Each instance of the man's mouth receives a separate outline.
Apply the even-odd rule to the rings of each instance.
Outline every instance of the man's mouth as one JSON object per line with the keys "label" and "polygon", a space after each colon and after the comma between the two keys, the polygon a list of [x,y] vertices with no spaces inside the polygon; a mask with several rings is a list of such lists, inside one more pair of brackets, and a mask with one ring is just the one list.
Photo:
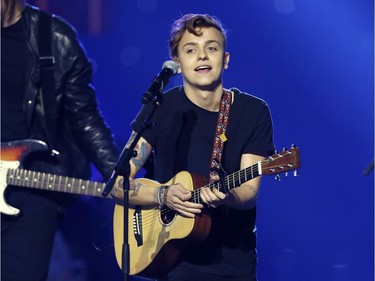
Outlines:
{"label": "man's mouth", "polygon": [[207,65],[201,65],[203,66],[199,66],[193,70],[197,71],[195,72],[207,72],[211,70],[213,68]]}

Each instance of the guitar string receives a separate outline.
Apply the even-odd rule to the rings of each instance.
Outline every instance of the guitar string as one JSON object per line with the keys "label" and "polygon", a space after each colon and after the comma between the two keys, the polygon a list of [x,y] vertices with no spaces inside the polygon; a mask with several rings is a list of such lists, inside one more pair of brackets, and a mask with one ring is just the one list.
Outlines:
{"label": "guitar string", "polygon": [[[18,182],[27,181],[28,173],[36,173],[38,181],[38,183],[44,184],[44,185],[49,183],[51,178],[48,174],[37,172],[19,169],[13,169],[5,168],[1,167],[1,173],[5,175],[8,181],[11,171],[16,177],[12,179],[16,185]],[[234,182],[234,187],[237,180],[239,185],[241,184],[241,178],[247,179],[246,175],[250,172],[253,174],[257,171],[257,164],[256,164],[230,175],[224,178],[229,182]],[[83,180],[71,178],[66,178],[65,185],[60,183],[53,182],[54,186],[58,186],[59,190],[61,190],[61,187],[66,185],[69,179],[73,182],[79,180],[82,182],[86,182],[85,188],[88,192],[89,189],[95,193],[101,190],[94,189],[89,180]],[[155,214],[147,214],[143,217],[141,222],[143,226],[147,226],[150,222],[155,220],[155,215],[156,213],[156,219],[159,215],[157,211]],[[200,202],[200,188],[192,191],[193,196],[192,199],[193,202]],[[172,209],[165,208],[160,211],[161,217],[170,212],[176,213]],[[209,184],[203,187],[208,187],[211,189],[215,187],[215,184],[219,190],[221,186],[220,181],[216,183]],[[26,178],[22,178],[18,179],[17,176],[25,176],[26,173]],[[61,181],[61,176],[57,176],[60,181]],[[266,160],[260,162],[264,164]],[[77,194],[81,194],[85,195],[84,193],[75,193]],[[81,191],[83,189],[79,188],[77,189]],[[17,170],[20,173],[17,175]],[[94,182],[94,185],[99,184]],[[285,154],[281,155],[285,157]],[[48,178],[45,181],[44,178]],[[42,180],[39,178],[42,177]],[[86,194],[87,195],[91,194]]]}
{"label": "guitar string", "polygon": [[[259,172],[258,168],[259,162],[249,167],[239,171],[236,173],[226,176],[225,179],[228,182],[233,182],[233,186],[235,186],[238,181],[238,185],[242,184],[242,180],[246,181],[251,179],[257,176],[259,176]],[[155,212],[149,215],[145,214],[141,221],[141,228],[146,227],[151,223],[155,222],[159,217],[159,212]],[[199,202],[200,196],[200,188],[199,188],[192,191],[193,196],[192,199],[195,202]],[[275,161],[274,156],[273,156],[260,162],[261,166],[263,167]],[[282,158],[287,155],[294,154],[287,151],[282,154],[277,154],[276,159],[280,160]],[[221,185],[219,181],[215,183],[209,184],[204,187],[214,188],[216,184],[219,189]],[[169,212],[176,212],[170,209],[166,208],[160,211],[161,216],[162,216]],[[176,225],[172,224],[168,228],[173,229]],[[292,167],[287,167],[287,170],[283,167],[282,171],[288,170]],[[249,172],[252,178],[248,179]],[[269,171],[271,171],[271,167],[269,167]],[[281,166],[274,166],[274,168]]]}
{"label": "guitar string", "polygon": [[[242,180],[245,182],[257,176],[259,176],[259,172],[258,167],[259,163],[254,164],[235,173],[229,175],[224,178],[229,184],[229,182],[233,183],[233,187],[241,185],[243,183]],[[200,188],[199,188],[192,191],[192,197],[191,201],[196,202],[200,202]],[[155,214],[151,214],[151,219],[146,214],[142,219],[142,225],[147,226],[148,223],[150,223],[149,219],[154,220]],[[208,187],[211,189],[216,186],[220,190],[221,185],[220,181],[215,183],[208,184],[203,187]],[[175,211],[167,208],[163,208],[160,212],[161,216],[171,212],[175,213]],[[273,158],[271,157],[270,159],[266,159],[260,162],[261,166],[264,166],[265,164],[269,164],[269,160]],[[278,154],[278,159],[282,158],[289,153],[284,152],[282,155]],[[271,162],[275,162],[272,159]],[[249,175],[251,177],[248,179]],[[155,213],[158,214],[158,212]]]}
{"label": "guitar string", "polygon": [[[233,186],[236,186],[236,183],[241,184],[241,179],[248,178],[244,176],[249,174],[253,176],[258,170],[258,163],[230,175],[226,176],[225,179],[229,182],[233,182]],[[147,226],[153,222],[158,216],[159,211],[162,218],[169,213],[176,213],[175,211],[168,208],[163,208],[160,210],[157,208],[154,210],[158,212],[151,213],[147,213],[142,216],[141,222],[142,226]],[[200,190],[202,187],[192,191],[192,195],[191,202],[200,202]],[[217,187],[220,191],[221,185],[221,182],[209,183],[203,187],[208,187],[211,189]]]}
{"label": "guitar string", "polygon": [[[88,180],[72,178],[58,175],[53,175],[45,173],[28,170],[18,169],[6,169],[7,171],[6,175],[7,181],[14,185],[26,186],[31,187],[38,189],[48,190],[53,191],[62,191],[68,193],[82,195],[90,195],[100,197],[100,195],[98,195],[104,187],[104,183],[96,182],[92,182]],[[46,187],[50,184],[54,186],[50,189]]]}
{"label": "guitar string", "polygon": [[[65,187],[66,192],[66,185],[70,180],[73,188],[74,188],[76,180],[80,182],[80,187],[85,186],[86,193],[78,192],[71,192],[73,193],[89,195],[88,192],[92,187],[89,180],[85,180],[70,178],[65,178],[65,184],[61,184],[61,176],[55,175],[51,176],[47,174],[43,173],[19,169],[8,169],[6,170],[2,169],[1,172],[4,173],[8,172],[7,176],[7,180],[10,172],[11,172],[16,176],[11,180],[14,180],[14,183],[26,182],[31,180],[29,178],[38,178],[36,185],[47,185],[51,183],[51,179],[53,179],[52,183],[56,189],[57,186],[61,191],[61,187]],[[252,176],[257,170],[257,164],[256,164],[228,176],[224,178],[228,182],[233,182],[233,186],[236,186],[236,183],[241,184],[241,179],[246,181],[247,175],[250,171]],[[141,222],[143,226],[147,226],[151,221],[155,221],[155,214],[150,214],[148,217],[146,213]],[[200,202],[200,188],[192,191],[193,198],[192,196],[192,202]],[[219,182],[215,183],[209,184],[203,187],[208,187],[211,189],[217,187],[220,191],[221,183]],[[165,208],[160,211],[162,217],[170,212],[176,213],[172,209]],[[59,181],[60,182],[56,183],[56,176]],[[158,212],[156,212],[156,217],[158,217]],[[78,188],[79,192],[83,189]],[[97,192],[96,188],[92,191]]]}
{"label": "guitar string", "polygon": [[[43,173],[25,170],[19,169],[8,169],[6,170],[2,169],[2,173],[9,171],[7,177],[8,177],[10,171],[15,176],[13,179],[15,184],[25,181],[27,182],[29,177],[38,179],[38,184],[47,185],[52,181],[50,175]],[[83,189],[78,187],[78,192],[71,192],[73,193],[87,195],[89,191],[96,193],[98,190],[91,185],[89,180],[85,180],[70,178],[65,178],[65,184],[61,184],[61,176],[57,176],[53,175],[53,185],[58,187],[59,191],[60,189],[65,186],[65,192],[66,190],[66,184],[71,181],[72,187],[76,186],[74,181],[78,181],[81,183],[80,186],[85,186],[85,193],[79,192]],[[252,176],[257,170],[257,164],[256,164],[249,167],[227,176],[224,178],[228,182],[233,182],[233,186],[236,186],[236,183],[241,184],[241,178],[244,178],[246,182],[246,175],[251,171]],[[200,188],[192,192],[193,196],[191,201],[200,203]],[[220,191],[221,183],[219,182],[215,183],[209,184],[203,187],[215,188],[215,184]],[[160,212],[162,216],[170,212],[176,212],[172,210],[167,208],[163,208]],[[143,224],[148,224],[148,217],[145,215],[142,221]],[[56,176],[60,183],[56,183]],[[153,219],[153,215],[149,216]],[[98,183],[94,183],[95,186]],[[87,184],[82,184],[82,182],[85,183]],[[21,178],[17,177],[21,176]]]}

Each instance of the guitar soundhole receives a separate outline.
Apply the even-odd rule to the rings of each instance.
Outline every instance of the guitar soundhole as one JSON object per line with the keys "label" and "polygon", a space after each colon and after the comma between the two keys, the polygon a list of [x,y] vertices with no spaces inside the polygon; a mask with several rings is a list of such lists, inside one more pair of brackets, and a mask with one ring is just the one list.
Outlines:
{"label": "guitar soundhole", "polygon": [[173,220],[175,216],[176,212],[168,208],[162,208],[160,211],[161,219],[164,225],[165,224],[170,224]]}

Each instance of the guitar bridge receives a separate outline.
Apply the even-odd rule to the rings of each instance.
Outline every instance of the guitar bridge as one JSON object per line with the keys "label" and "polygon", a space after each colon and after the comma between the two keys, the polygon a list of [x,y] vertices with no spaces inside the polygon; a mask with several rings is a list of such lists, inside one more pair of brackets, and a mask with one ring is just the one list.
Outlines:
{"label": "guitar bridge", "polygon": [[136,242],[137,240],[137,245],[138,247],[143,245],[143,240],[142,221],[142,217],[141,206],[137,205],[135,208],[135,210],[133,216],[133,232]]}

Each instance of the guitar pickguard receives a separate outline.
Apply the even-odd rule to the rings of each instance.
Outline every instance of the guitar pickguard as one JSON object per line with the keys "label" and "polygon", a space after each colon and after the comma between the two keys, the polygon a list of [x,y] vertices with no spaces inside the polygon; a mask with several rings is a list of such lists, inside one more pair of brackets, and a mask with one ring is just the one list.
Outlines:
{"label": "guitar pickguard", "polygon": [[19,161],[0,161],[0,190],[1,194],[0,199],[0,211],[5,214],[14,216],[19,214],[20,212],[18,209],[13,207],[6,203],[4,196],[5,190],[7,186],[7,175],[8,169],[15,169],[19,167],[20,163]]}

